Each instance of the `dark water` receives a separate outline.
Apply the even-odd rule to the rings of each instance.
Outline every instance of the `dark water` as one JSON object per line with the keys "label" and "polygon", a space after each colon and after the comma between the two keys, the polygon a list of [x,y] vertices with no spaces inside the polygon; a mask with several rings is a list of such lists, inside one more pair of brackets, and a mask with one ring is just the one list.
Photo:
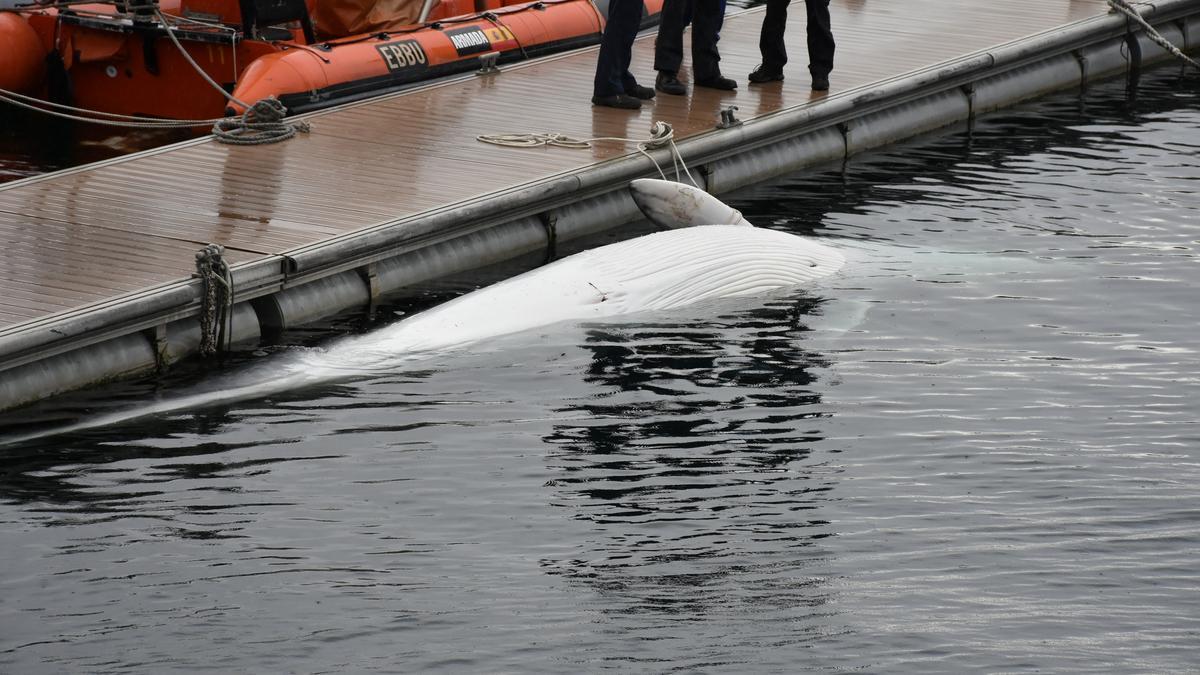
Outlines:
{"label": "dark water", "polygon": [[[851,262],[842,277],[791,296],[604,325],[560,327],[403,371],[0,449],[0,672],[803,672],[1194,672],[1200,660],[1200,325],[1200,83],[1168,71],[1153,75],[1132,101],[1120,82],[982,119],[972,134],[954,133],[853,160],[844,170],[800,175],[730,197],[754,223],[816,234],[848,251]],[[155,387],[136,384],[61,403],[57,413],[140,404]]]}
{"label": "dark water", "polygon": [[0,184],[49,172],[100,161],[196,137],[187,130],[128,130],[114,127],[73,123],[14,108],[0,100]]}

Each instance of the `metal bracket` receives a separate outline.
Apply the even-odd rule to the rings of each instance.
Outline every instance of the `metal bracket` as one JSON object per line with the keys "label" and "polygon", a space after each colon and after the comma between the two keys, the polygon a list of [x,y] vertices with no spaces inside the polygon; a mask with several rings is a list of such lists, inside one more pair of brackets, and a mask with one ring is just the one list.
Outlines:
{"label": "metal bracket", "polygon": [[1129,51],[1129,66],[1127,86],[1127,90],[1134,91],[1137,89],[1140,80],[1142,57],[1141,46],[1136,33],[1131,30],[1125,34],[1124,40]]}
{"label": "metal bracket", "polygon": [[538,217],[546,231],[547,237],[547,249],[544,264],[554,261],[557,257],[557,216],[552,212],[543,212],[538,214]]}
{"label": "metal bracket", "polygon": [[499,73],[500,71],[496,64],[500,55],[499,51],[493,51],[478,55],[480,67],[475,74],[481,76]]}
{"label": "metal bracket", "polygon": [[725,108],[720,111],[720,120],[715,128],[724,129],[742,125],[742,121],[737,119],[734,114],[734,113],[738,108],[732,105]]}
{"label": "metal bracket", "polygon": [[156,371],[161,374],[165,372],[169,364],[168,354],[167,328],[165,323],[144,330],[143,333],[151,343],[154,352]]}
{"label": "metal bracket", "polygon": [[976,116],[976,89],[973,83],[966,83],[960,87],[967,101],[968,107],[968,116],[967,118],[968,130],[973,130]]}
{"label": "metal bracket", "polygon": [[373,318],[379,303],[378,303],[381,293],[381,289],[377,272],[377,262],[370,262],[365,266],[357,269],[361,277],[367,284],[369,292],[369,298],[367,310],[369,317]]}
{"label": "metal bracket", "polygon": [[125,10],[133,14],[133,24],[140,26],[151,26],[155,24],[155,14],[159,9],[159,4],[158,0],[126,0],[125,4]]}
{"label": "metal bracket", "polygon": [[1086,90],[1089,82],[1089,63],[1088,59],[1084,54],[1082,49],[1077,49],[1072,51],[1073,56],[1075,57],[1079,64],[1081,75],[1081,83],[1080,87],[1081,91]]}
{"label": "metal bracket", "polygon": [[843,159],[848,159],[850,155],[850,137],[852,130],[850,123],[847,121],[838,123],[836,127],[843,137],[844,143],[844,154]]}

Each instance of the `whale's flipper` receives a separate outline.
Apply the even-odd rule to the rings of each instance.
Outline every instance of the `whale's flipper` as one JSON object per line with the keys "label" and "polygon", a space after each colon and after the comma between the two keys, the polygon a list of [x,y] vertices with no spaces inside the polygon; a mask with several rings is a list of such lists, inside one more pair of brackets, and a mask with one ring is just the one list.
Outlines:
{"label": "whale's flipper", "polygon": [[681,183],[656,179],[636,179],[631,182],[630,189],[634,201],[649,221],[663,228],[673,229],[701,225],[751,225],[739,212],[699,188]]}
{"label": "whale's flipper", "polygon": [[867,301],[848,299],[839,299],[834,302],[822,305],[821,316],[814,323],[815,327],[832,335],[840,335],[857,330],[866,320],[873,303]]}

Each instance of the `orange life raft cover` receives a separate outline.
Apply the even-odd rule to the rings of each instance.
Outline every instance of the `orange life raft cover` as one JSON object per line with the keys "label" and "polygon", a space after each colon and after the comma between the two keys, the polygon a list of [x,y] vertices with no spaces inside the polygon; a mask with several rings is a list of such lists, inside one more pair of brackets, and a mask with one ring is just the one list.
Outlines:
{"label": "orange life raft cover", "polygon": [[374,33],[417,22],[423,4],[422,0],[318,0],[313,7],[313,20],[317,34],[324,38]]}

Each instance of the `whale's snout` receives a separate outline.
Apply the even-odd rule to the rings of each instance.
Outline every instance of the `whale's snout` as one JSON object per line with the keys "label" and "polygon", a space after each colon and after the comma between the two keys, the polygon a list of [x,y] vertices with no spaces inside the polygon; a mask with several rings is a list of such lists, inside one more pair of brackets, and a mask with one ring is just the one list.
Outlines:
{"label": "whale's snout", "polygon": [[667,229],[674,229],[699,225],[750,225],[739,212],[701,189],[681,183],[656,179],[634,179],[630,185],[631,195],[639,208],[650,222]]}

